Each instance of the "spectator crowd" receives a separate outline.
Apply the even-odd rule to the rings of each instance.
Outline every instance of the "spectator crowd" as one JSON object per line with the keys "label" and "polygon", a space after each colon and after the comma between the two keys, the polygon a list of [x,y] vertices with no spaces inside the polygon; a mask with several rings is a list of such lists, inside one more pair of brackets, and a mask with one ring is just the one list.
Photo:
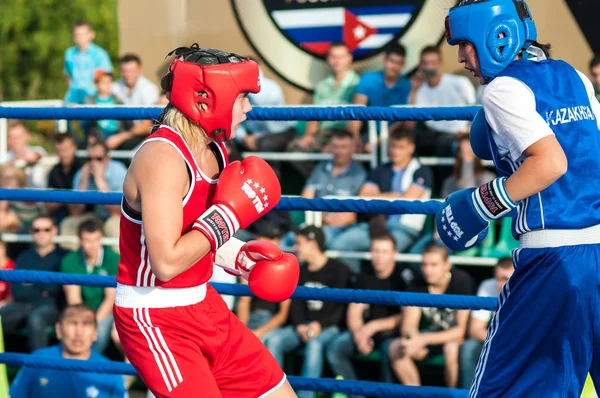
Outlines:
{"label": "spectator crowd", "polygon": [[[493,315],[490,311],[476,311],[291,300],[276,304],[249,297],[224,297],[230,309],[258,336],[286,372],[307,377],[339,376],[345,379],[369,379],[415,386],[437,384],[468,389]],[[299,285],[318,288],[344,288],[496,297],[514,270],[510,254],[515,245],[506,220],[495,224],[480,248],[453,254],[440,243],[431,218],[424,215],[382,215],[347,213],[323,213],[316,224],[300,214],[274,211],[237,235],[241,240],[265,239],[295,253],[302,264]],[[294,193],[306,198],[341,197],[417,200],[441,199],[460,189],[477,186],[493,179],[496,175],[474,155],[469,143],[469,122],[461,121],[398,122],[390,125],[387,140],[380,139],[384,126],[376,122],[374,132],[362,121],[287,122],[247,120],[228,144],[232,161],[249,152],[320,152],[332,154],[328,161],[270,162],[284,183],[289,173],[302,183]],[[119,259],[120,206],[0,201],[0,270],[33,270],[92,275],[116,276]],[[153,120],[104,120],[71,122],[67,133],[53,135],[54,163],[46,149],[33,144],[29,125],[20,119],[8,122],[8,160],[0,166],[0,188],[41,188],[104,192],[121,191],[129,160],[111,158],[112,150],[135,150],[150,132]],[[115,289],[107,288],[0,282],[0,315],[5,338],[25,340],[22,350],[42,356],[100,360],[123,358],[112,317]],[[409,79],[404,68],[407,49],[397,43],[386,48],[381,55],[381,69],[360,74],[353,69],[353,55],[345,43],[332,43],[325,58],[332,74],[315,83],[312,105],[405,106],[461,106],[477,104],[476,88],[466,76],[445,73],[441,50],[433,45],[421,50],[419,66]],[[86,20],[73,24],[73,46],[65,51],[64,72],[68,82],[65,104],[150,106],[165,103],[165,96],[144,73],[141,57],[132,53],[121,55],[115,71],[106,51],[94,43],[95,31]],[[85,373],[64,382],[65,372],[22,368],[11,386],[11,397],[47,396],[33,380],[47,380],[48,385],[62,385],[75,396],[97,396],[99,389],[121,397],[134,381],[134,377],[97,379]],[[259,59],[262,92],[248,96],[253,106],[285,106],[286,102],[280,84],[265,76]],[[459,256],[492,256],[499,260],[494,268],[479,273],[452,263]],[[357,154],[374,152],[372,133],[385,156],[374,169],[355,159]],[[589,72],[596,90],[600,92],[600,56],[591,60]],[[454,157],[452,167],[424,165],[421,157]],[[215,267],[213,281],[243,282]],[[400,253],[422,254],[420,264],[397,261]],[[314,393],[301,390],[300,397],[314,397]],[[349,252],[359,252],[359,256],[343,256]]]}

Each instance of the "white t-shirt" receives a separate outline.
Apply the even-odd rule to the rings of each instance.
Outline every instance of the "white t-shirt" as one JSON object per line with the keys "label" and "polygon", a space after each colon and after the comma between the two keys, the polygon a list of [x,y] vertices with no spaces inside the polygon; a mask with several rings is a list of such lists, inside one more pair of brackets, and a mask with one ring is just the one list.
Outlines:
{"label": "white t-shirt", "polygon": [[[439,84],[434,87],[429,86],[426,82],[421,85],[416,94],[415,99],[415,105],[421,107],[435,107],[448,106],[452,107],[459,106],[468,106],[476,104],[476,97],[475,90],[469,79],[463,76],[448,74],[443,74]],[[470,125],[470,121],[455,120],[453,121],[426,121],[425,124],[430,130],[447,133],[454,133],[467,131]]]}
{"label": "white t-shirt", "polygon": [[[537,112],[535,96],[529,87],[516,78],[503,76],[494,79],[483,91],[482,102],[487,120],[492,130],[492,134],[501,156],[510,155],[510,159],[515,162],[520,161],[525,150],[534,143],[546,136],[554,134],[544,118]],[[582,73],[577,71],[585,86],[589,97],[592,110],[596,116],[597,123],[600,129],[600,105],[596,99],[592,82]]]}
{"label": "white t-shirt", "polygon": [[[496,278],[491,278],[483,281],[480,285],[477,292],[477,296],[482,297],[498,297],[499,293],[497,290]],[[493,315],[493,311],[483,310],[477,310],[471,312],[471,317],[475,319],[484,321],[489,322]]]}

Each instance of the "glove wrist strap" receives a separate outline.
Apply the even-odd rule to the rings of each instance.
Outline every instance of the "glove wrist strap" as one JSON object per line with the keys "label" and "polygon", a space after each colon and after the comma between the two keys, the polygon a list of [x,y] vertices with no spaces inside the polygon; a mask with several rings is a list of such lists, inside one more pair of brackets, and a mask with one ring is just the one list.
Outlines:
{"label": "glove wrist strap", "polygon": [[505,185],[506,177],[501,177],[484,184],[473,192],[473,201],[476,209],[482,218],[488,221],[498,219],[510,212],[519,205],[511,199],[506,190]]}
{"label": "glove wrist strap", "polygon": [[237,218],[229,208],[222,204],[218,204],[212,206],[208,209],[199,217],[197,219],[193,225],[193,228],[203,233],[208,239],[211,244],[211,249],[216,250],[232,238],[239,228],[239,223]]}

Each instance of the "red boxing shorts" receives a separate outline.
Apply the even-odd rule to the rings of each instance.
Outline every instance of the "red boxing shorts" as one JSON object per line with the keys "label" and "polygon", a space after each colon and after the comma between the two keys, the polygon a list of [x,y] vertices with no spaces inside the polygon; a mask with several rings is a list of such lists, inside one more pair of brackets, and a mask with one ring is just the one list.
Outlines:
{"label": "red boxing shorts", "polygon": [[279,388],[285,382],[285,375],[276,361],[260,341],[228,308],[217,292],[207,283],[206,297],[196,304],[163,308],[131,308],[127,305],[118,307],[119,299],[113,309],[115,323],[125,354],[144,382],[157,398],[168,397],[262,397]]}

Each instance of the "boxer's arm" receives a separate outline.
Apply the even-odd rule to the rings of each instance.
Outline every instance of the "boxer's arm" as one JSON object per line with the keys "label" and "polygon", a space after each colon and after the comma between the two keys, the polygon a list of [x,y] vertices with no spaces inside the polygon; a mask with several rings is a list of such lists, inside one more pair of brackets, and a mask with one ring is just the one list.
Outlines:
{"label": "boxer's arm", "polygon": [[[130,168],[131,172],[139,193],[143,218],[143,230],[148,251],[150,264],[153,272],[160,281],[167,282],[188,269],[211,251],[210,243],[204,234],[195,229],[181,236],[183,218],[182,199],[187,190],[189,182],[185,163],[181,157],[171,145],[161,142],[149,142],[140,149]],[[126,178],[125,189],[128,183]]]}

